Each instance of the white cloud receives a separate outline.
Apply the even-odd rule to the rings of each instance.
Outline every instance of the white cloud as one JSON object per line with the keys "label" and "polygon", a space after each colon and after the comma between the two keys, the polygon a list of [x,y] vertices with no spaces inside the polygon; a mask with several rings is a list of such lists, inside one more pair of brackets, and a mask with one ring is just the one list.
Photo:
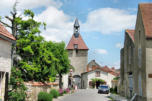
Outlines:
{"label": "white cloud", "polygon": [[117,43],[116,46],[116,48],[120,48],[120,50],[123,46],[122,43]]}
{"label": "white cloud", "polygon": [[[47,29],[45,31],[43,30],[41,35],[45,37],[46,40],[59,41],[66,41],[70,38],[72,33],[73,33],[73,21],[71,22],[72,17],[66,14],[61,10],[58,9],[62,6],[62,2],[58,0],[18,0],[19,3],[17,5],[18,13],[21,14],[24,8],[25,9],[30,9],[35,8],[46,7],[46,9],[39,14],[35,16],[37,17],[35,18],[37,21],[46,22],[47,26]],[[1,16],[6,15],[8,15],[10,10],[12,9],[13,5],[14,4],[16,0],[2,0],[0,4],[0,10],[1,8],[0,14]],[[25,16],[24,18],[26,18]],[[3,20],[5,20],[4,18]]]}
{"label": "white cloud", "polygon": [[108,53],[107,50],[103,49],[96,49],[95,51],[100,54],[107,54]]}
{"label": "white cloud", "polygon": [[[18,4],[17,2],[17,7],[21,8],[22,9],[26,9],[24,8],[29,9],[27,8],[31,9],[34,8],[45,7],[52,6],[58,8],[62,6],[62,2],[61,2],[58,0],[17,0]],[[13,6],[16,0],[1,0],[0,7],[1,10],[7,10]]]}
{"label": "white cloud", "polygon": [[[46,31],[42,31],[42,35],[47,39],[45,40],[60,41],[66,41],[70,38],[73,33],[73,19],[74,17],[68,15],[63,12],[63,10],[59,9],[62,5],[62,2],[58,0],[18,0],[19,1],[18,8],[19,6],[20,10],[26,8],[33,8],[46,7],[46,9],[45,10],[41,12],[41,14],[36,15],[36,19],[39,21],[46,22],[47,24],[47,29]],[[134,26],[135,19],[135,15],[132,15],[127,12],[128,11],[112,8],[102,8],[90,12],[88,15],[86,22],[81,24],[81,30],[86,31],[93,31],[100,32],[104,34],[109,34],[115,32],[119,32],[124,29],[127,28]],[[12,7],[14,3],[16,0],[1,0],[0,7],[1,11],[0,12],[0,14],[5,14],[1,12],[9,13],[8,9],[12,9]]]}
{"label": "white cloud", "polygon": [[136,15],[129,14],[129,12],[128,11],[114,8],[100,8],[102,9],[98,9],[93,11],[89,13],[87,19],[86,23],[83,24],[84,30],[87,31],[94,31],[101,32],[103,34],[110,34],[116,32],[120,32],[125,29],[128,28],[134,27],[135,23]]}
{"label": "white cloud", "polygon": [[59,41],[63,41],[64,39],[64,41],[71,37],[71,36],[73,32],[73,21],[71,22],[72,17],[67,15],[61,10],[58,9],[54,7],[49,7],[35,18],[38,20],[44,22],[46,22],[47,26],[46,30],[41,33],[43,34],[40,34],[46,38],[46,40]]}

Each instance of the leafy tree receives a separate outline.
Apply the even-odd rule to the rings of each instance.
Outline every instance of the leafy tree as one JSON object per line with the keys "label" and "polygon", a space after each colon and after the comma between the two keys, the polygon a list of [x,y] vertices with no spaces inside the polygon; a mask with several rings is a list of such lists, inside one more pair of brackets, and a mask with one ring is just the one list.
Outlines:
{"label": "leafy tree", "polygon": [[[104,84],[105,82],[105,81],[99,78],[93,78],[92,80],[91,78],[93,89],[95,86],[95,84],[97,88],[100,84]],[[98,85],[97,86],[97,84],[98,84]]]}
{"label": "leafy tree", "polygon": [[59,76],[59,86],[61,89],[63,84],[62,81],[62,75],[68,73],[70,68],[71,68],[70,62],[68,58],[68,54],[66,49],[65,48],[65,43],[64,42],[56,43],[48,42],[48,45],[49,49],[53,54],[55,58],[56,58],[54,62],[55,62],[55,69],[57,73]]}
{"label": "leafy tree", "polygon": [[[54,74],[52,69],[49,69],[53,66],[50,64],[54,63],[52,61],[53,57],[52,53],[48,51],[45,48],[44,39],[41,35],[40,37],[40,30],[41,25],[47,25],[44,23],[38,22],[34,20],[34,14],[33,12],[29,10],[25,10],[24,12],[24,16],[27,16],[27,19],[23,19],[22,17],[17,16],[16,8],[13,8],[13,9],[12,13],[11,11],[12,17],[5,16],[10,22],[11,20],[11,25],[6,24],[6,23],[1,20],[0,22],[4,24],[7,27],[11,28],[13,34],[16,38],[16,44],[13,45],[12,54],[12,58],[13,57],[16,55],[20,56],[21,57],[20,62],[17,58],[13,63],[12,71],[10,78],[10,85],[12,85],[12,90],[8,93],[9,97],[8,95],[10,101],[24,101],[25,99],[26,94],[25,93],[26,88],[24,85],[24,81],[34,80],[35,81],[48,81],[51,76],[51,74]],[[13,50],[14,51],[16,52],[13,53]]]}
{"label": "leafy tree", "polygon": [[119,77],[115,77],[115,78],[112,79],[114,80],[119,80]]}

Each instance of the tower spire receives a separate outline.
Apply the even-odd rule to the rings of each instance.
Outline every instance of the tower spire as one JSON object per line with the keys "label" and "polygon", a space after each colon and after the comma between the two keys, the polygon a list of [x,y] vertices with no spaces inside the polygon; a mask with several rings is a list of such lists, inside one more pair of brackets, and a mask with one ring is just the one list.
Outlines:
{"label": "tower spire", "polygon": [[74,28],[74,34],[75,38],[79,37],[79,32],[80,26],[77,18],[75,19]]}

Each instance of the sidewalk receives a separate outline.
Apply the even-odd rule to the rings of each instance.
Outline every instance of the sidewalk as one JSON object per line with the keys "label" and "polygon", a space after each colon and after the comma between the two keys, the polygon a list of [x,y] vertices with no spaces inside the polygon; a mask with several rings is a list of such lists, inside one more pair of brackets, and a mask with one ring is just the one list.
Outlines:
{"label": "sidewalk", "polygon": [[110,97],[115,101],[130,101],[126,99],[126,98],[116,94],[110,94]]}
{"label": "sidewalk", "polygon": [[[54,101],[61,101],[66,97],[74,93],[69,93],[67,94],[62,95],[64,96],[59,96],[59,97],[55,99],[54,97],[53,100]],[[76,92],[75,90],[74,94]]]}
{"label": "sidewalk", "polygon": [[61,96],[55,99],[54,97],[53,100],[54,101],[62,101],[63,98],[70,95],[71,94],[68,94]]}

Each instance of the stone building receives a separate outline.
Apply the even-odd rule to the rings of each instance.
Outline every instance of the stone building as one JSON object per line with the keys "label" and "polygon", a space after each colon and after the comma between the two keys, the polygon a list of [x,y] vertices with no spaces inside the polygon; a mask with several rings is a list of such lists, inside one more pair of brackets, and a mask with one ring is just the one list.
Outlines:
{"label": "stone building", "polygon": [[3,101],[4,101],[4,99],[7,95],[8,79],[10,74],[11,68],[11,53],[12,43],[16,42],[15,41],[15,39],[12,35],[12,34],[9,33],[1,23],[0,25],[0,99]]}
{"label": "stone building", "polygon": [[151,69],[152,63],[152,3],[141,3],[143,4],[139,4],[138,9],[136,24],[135,29],[135,36],[134,34],[135,40],[135,47],[134,58],[135,56],[134,63],[134,79],[135,77],[134,86],[135,87],[134,91],[137,95],[138,101],[152,101],[152,67]]}
{"label": "stone building", "polygon": [[119,91],[122,96],[127,96],[125,97],[131,98],[133,94],[133,76],[134,60],[134,30],[125,30],[125,35],[124,48],[121,49],[121,63],[120,67],[121,65],[120,81],[120,86]]}
{"label": "stone building", "polygon": [[81,73],[85,72],[86,66],[87,66],[88,58],[88,50],[89,50],[87,46],[83,40],[80,34],[80,26],[78,20],[79,19],[76,19],[74,25],[74,32],[71,39],[68,44],[66,48],[68,50],[68,54],[71,64],[74,67],[73,78],[76,86],[77,84],[78,88],[81,88]]}
{"label": "stone building", "polygon": [[[133,78],[132,81],[133,79],[132,85],[133,83],[133,94],[136,94],[135,100],[138,101],[152,101],[152,67],[151,69],[152,63],[152,3],[142,3],[138,5],[138,10],[136,24],[134,34],[134,41],[131,41],[135,44],[124,44],[124,47],[130,47],[134,46],[134,48],[132,48],[131,57],[132,59],[129,58],[129,52],[131,50],[127,50],[127,48],[123,48],[121,51],[121,82],[123,85],[125,89],[125,94],[124,94],[127,98],[130,94],[131,97],[131,95],[129,91],[131,89],[126,90],[129,86],[129,79],[127,79],[127,73],[129,78],[130,74]],[[129,59],[130,61],[131,62],[129,66]],[[125,72],[127,71],[128,73]],[[131,40],[131,37],[130,38]],[[126,40],[125,41],[126,43]],[[123,81],[125,82],[122,82]]]}

